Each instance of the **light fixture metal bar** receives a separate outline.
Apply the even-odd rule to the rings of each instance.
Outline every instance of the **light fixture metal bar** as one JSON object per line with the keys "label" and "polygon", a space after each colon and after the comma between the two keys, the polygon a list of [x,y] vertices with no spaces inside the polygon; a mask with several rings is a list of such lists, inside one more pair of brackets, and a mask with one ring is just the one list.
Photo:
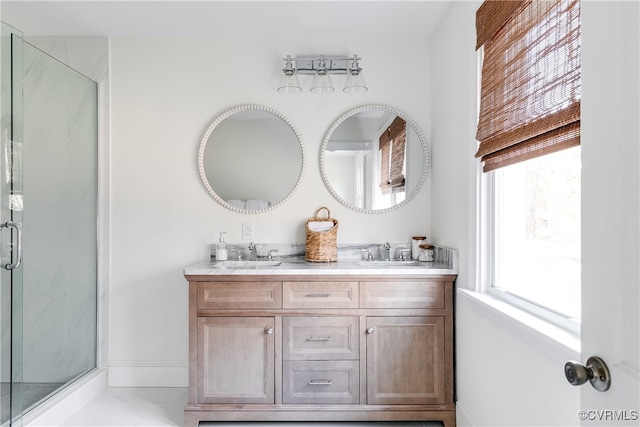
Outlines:
{"label": "light fixture metal bar", "polygon": [[[297,74],[304,75],[315,75],[323,60],[326,68],[327,74],[346,74],[353,61],[353,56],[335,55],[324,55],[318,56],[305,55],[303,56],[299,56],[289,59],[294,63]],[[283,58],[283,61],[287,61],[287,58]],[[356,58],[359,60],[362,58]]]}

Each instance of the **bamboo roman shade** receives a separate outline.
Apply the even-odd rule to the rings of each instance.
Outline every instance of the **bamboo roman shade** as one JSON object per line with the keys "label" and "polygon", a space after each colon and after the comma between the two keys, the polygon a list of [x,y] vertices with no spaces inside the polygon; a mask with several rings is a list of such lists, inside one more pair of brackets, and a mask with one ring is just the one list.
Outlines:
{"label": "bamboo roman shade", "polygon": [[580,144],[580,99],[581,95],[580,66],[580,0],[492,1],[486,0],[476,13],[477,47],[484,46],[481,85],[480,113],[476,138],[480,143],[476,156],[481,158],[485,172]]}
{"label": "bamboo roman shade", "polygon": [[392,189],[395,191],[403,191],[405,187],[405,177],[404,173],[405,159],[406,131],[406,121],[397,116],[391,124],[380,137],[379,141],[379,145],[381,153],[381,180],[380,187],[383,194],[388,194]]}
{"label": "bamboo roman shade", "polygon": [[405,183],[404,168],[406,137],[406,121],[399,117],[396,117],[389,128],[392,141],[391,168],[390,175],[390,186],[398,191],[403,190]]}
{"label": "bamboo roman shade", "polygon": [[388,129],[379,137],[379,146],[381,163],[380,172],[380,187],[382,194],[386,194],[390,193],[391,189],[390,182],[390,166],[391,146]]}

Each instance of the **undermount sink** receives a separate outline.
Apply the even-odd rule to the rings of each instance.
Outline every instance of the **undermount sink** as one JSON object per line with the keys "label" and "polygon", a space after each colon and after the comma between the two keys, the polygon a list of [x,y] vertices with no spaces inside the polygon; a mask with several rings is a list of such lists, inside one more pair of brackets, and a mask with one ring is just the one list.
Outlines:
{"label": "undermount sink", "polygon": [[231,260],[225,261],[220,261],[216,263],[217,266],[223,268],[243,268],[266,267],[275,267],[280,265],[282,261],[266,260],[241,260],[237,261]]}
{"label": "undermount sink", "polygon": [[416,266],[420,263],[416,260],[408,260],[404,261],[398,260],[364,260],[359,262],[361,266],[377,266],[375,267],[384,266],[394,267],[401,266]]}

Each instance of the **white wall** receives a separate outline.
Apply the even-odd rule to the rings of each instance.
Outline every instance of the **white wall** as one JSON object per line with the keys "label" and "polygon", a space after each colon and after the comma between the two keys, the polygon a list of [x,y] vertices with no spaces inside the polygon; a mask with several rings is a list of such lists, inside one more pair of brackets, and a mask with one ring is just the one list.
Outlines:
{"label": "white wall", "polygon": [[[529,326],[521,325],[499,311],[488,309],[486,305],[459,293],[456,305],[456,362],[459,426],[507,426],[536,425],[541,426],[580,425],[578,417],[581,389],[570,386],[563,377],[563,367],[566,360],[581,357],[570,345],[545,338]],[[433,153],[438,160],[433,167],[432,230],[437,241],[460,249],[460,271],[458,287],[475,289],[476,194],[478,186],[474,156],[476,149],[474,134],[476,121],[475,104],[477,90],[475,40],[475,11],[481,2],[454,2],[439,28],[432,37],[433,113],[432,121]],[[616,174],[616,164],[599,162],[597,145],[606,142],[587,135],[587,130],[608,125],[592,121],[583,127],[583,164],[599,164],[601,174]],[[584,93],[599,94],[600,98],[584,97],[582,107],[614,109],[616,116],[624,116],[624,106],[610,101],[606,95],[594,90],[601,83],[583,78]],[[583,180],[583,216],[594,210],[590,203],[598,203],[598,183],[589,177]],[[609,64],[591,56],[583,59],[582,67],[594,75],[609,74]],[[582,25],[583,45],[585,41],[609,36],[608,29],[600,24],[596,26]],[[582,227],[583,247],[600,248],[598,230]],[[622,188],[611,187],[606,190],[623,197]],[[593,281],[583,280],[583,286],[601,286]],[[618,233],[624,233],[620,225],[609,224]],[[592,2],[582,2],[583,10],[587,10]],[[637,202],[638,194],[630,194],[631,200]],[[629,51],[637,58],[638,51]],[[599,115],[590,115],[593,119],[598,120]]]}
{"label": "white wall", "polygon": [[475,11],[482,1],[453,2],[432,38],[432,85],[433,89],[432,110],[433,165],[432,170],[432,227],[435,240],[446,246],[459,249],[460,269],[457,284],[466,287],[474,273],[472,245],[475,229],[474,219],[476,166],[474,157],[476,145],[475,137],[476,107],[477,100],[475,38]]}
{"label": "white wall", "polygon": [[[467,288],[474,282],[472,278],[475,272],[473,261],[475,251],[473,247],[475,206],[475,162],[472,158],[476,144],[474,126],[476,119],[476,96],[475,11],[482,1],[460,2],[452,4],[432,37],[432,47],[433,125],[432,129],[434,162],[433,169],[432,223],[434,238],[445,246],[459,248],[459,271],[457,287]],[[472,418],[476,422],[483,403],[474,396],[491,397],[491,392],[485,394],[485,386],[491,391],[499,387],[498,383],[480,382],[485,367],[473,360],[478,351],[478,343],[482,348],[482,342],[472,341],[475,336],[480,340],[490,334],[475,331],[473,319],[474,313],[463,316],[466,308],[457,302],[456,309],[456,365],[457,421],[460,426],[474,425],[468,418]]]}
{"label": "white wall", "polygon": [[[241,242],[241,221],[254,221],[256,243],[304,243],[304,222],[321,206],[329,207],[332,216],[340,221],[339,243],[363,242],[410,241],[411,235],[431,233],[430,221],[431,182],[429,178],[418,196],[403,208],[386,214],[366,215],[352,211],[338,204],[324,186],[319,170],[319,151],[325,132],[340,115],[359,105],[381,103],[398,108],[415,121],[427,138],[431,135],[430,55],[428,40],[396,40],[333,39],[329,33],[323,37],[298,37],[280,40],[271,37],[215,40],[175,37],[167,38],[112,38],[110,43],[111,101],[111,165],[110,384],[161,385],[187,385],[187,284],[182,275],[182,267],[208,258],[209,245],[215,242],[219,231],[227,231],[227,242]],[[261,214],[238,214],[219,206],[207,193],[198,175],[196,157],[199,141],[210,122],[227,109],[244,103],[259,104],[274,108],[287,117],[302,134],[306,158],[306,169],[300,186],[288,202],[276,210]],[[298,96],[285,96],[276,92],[284,55],[315,54],[358,54],[370,89],[367,93],[353,96],[340,91],[324,96],[315,96],[306,91]],[[334,84],[341,85],[343,80],[336,78]],[[403,66],[411,58],[411,67]],[[311,82],[301,78],[303,86]]]}

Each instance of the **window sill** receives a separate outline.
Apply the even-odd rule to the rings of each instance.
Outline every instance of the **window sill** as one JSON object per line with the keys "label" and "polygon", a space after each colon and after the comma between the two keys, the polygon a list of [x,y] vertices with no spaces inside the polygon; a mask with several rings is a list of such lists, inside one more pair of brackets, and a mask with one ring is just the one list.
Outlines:
{"label": "window sill", "polygon": [[562,358],[580,360],[580,335],[562,328],[550,322],[533,315],[500,299],[487,294],[459,288],[456,293],[471,303],[472,307],[487,317],[499,323],[518,336],[524,337],[541,351],[556,358],[561,354]]}

